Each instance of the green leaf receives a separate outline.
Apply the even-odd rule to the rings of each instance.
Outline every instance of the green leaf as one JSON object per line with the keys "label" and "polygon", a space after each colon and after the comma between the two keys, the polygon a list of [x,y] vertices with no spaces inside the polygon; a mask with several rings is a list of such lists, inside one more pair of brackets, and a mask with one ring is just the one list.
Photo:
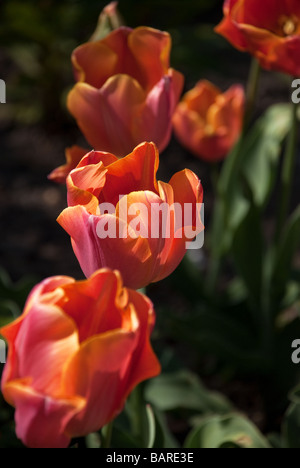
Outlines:
{"label": "green leaf", "polygon": [[101,445],[101,439],[98,433],[92,433],[85,437],[85,439],[86,447],[90,449],[99,449]]}
{"label": "green leaf", "polygon": [[184,445],[185,448],[267,448],[271,448],[267,440],[251,422],[243,416],[238,414],[221,415],[215,415],[201,420],[196,428],[191,431]]}
{"label": "green leaf", "polygon": [[111,33],[114,30],[119,28],[124,25],[124,21],[119,12],[116,4],[110,3],[112,4],[107,5],[100,14],[98,21],[97,27],[90,40],[95,42],[101,40]]}
{"label": "green leaf", "polygon": [[170,431],[167,425],[164,415],[160,412],[154,407],[152,409],[155,417],[156,429],[156,434],[154,443],[152,448],[177,448],[179,447],[178,443],[173,436]]}
{"label": "green leaf", "polygon": [[145,392],[146,399],[161,411],[168,411],[178,409],[185,409],[197,411],[206,414],[216,412],[228,412],[231,408],[230,403],[221,395],[215,392],[211,392],[206,389],[196,375],[186,370],[182,370],[175,373],[162,375],[150,381],[147,385]]}
{"label": "green leaf", "polygon": [[146,407],[147,427],[146,448],[153,448],[154,442],[155,442],[156,432],[156,423],[154,414],[150,405],[147,405]]}
{"label": "green leaf", "polygon": [[241,171],[252,193],[253,200],[256,206],[263,208],[268,200],[271,191],[274,185],[276,174],[276,169],[281,152],[283,142],[289,131],[291,124],[291,104],[276,104],[268,109],[261,119],[257,122],[250,134],[247,138],[243,150],[242,166]]}
{"label": "green leaf", "polygon": [[136,440],[132,435],[128,433],[128,427],[126,431],[126,429],[114,423],[112,438],[111,447],[114,448],[140,448],[141,444],[140,440]]}
{"label": "green leaf", "polygon": [[247,135],[242,137],[224,163],[218,186],[219,196],[215,211],[212,236],[213,256],[217,258],[221,257],[231,250],[234,233],[246,217],[251,206],[255,205],[260,211],[265,207],[275,182],[276,176],[276,169],[279,162],[283,140],[288,133],[291,123],[291,104],[278,104],[269,108]]}
{"label": "green leaf", "polygon": [[259,211],[253,207],[248,213],[234,233],[232,247],[232,251],[236,267],[243,280],[255,307],[260,308],[262,297],[263,268],[264,250],[264,246],[263,235],[261,225],[261,219]]}

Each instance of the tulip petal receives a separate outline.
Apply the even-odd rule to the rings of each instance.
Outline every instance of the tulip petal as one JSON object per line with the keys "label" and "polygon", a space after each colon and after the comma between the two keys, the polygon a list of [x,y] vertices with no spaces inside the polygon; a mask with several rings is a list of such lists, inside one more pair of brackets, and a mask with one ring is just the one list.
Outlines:
{"label": "tulip petal", "polygon": [[168,73],[169,65],[169,59],[171,47],[171,39],[168,33],[145,27],[141,27],[134,29],[128,38],[128,46],[132,53],[137,63],[141,76],[141,85],[148,91],[150,91],[154,85],[160,81],[162,77]]}
{"label": "tulip petal", "polygon": [[[107,80],[104,86],[98,90],[84,83],[78,83],[69,94],[68,99],[68,107],[73,116],[75,117],[79,126],[89,142],[94,148],[103,151],[108,151],[113,153],[120,157],[130,152],[136,143],[133,139],[133,135],[138,124],[139,116],[145,97],[144,92],[136,80],[127,75],[115,75]],[[117,130],[118,138],[114,137]]]}
{"label": "tulip petal", "polygon": [[186,203],[202,203],[203,199],[203,188],[200,181],[196,175],[191,171],[187,169],[182,171],[175,174],[171,179],[169,183],[173,189],[174,193],[174,202],[179,202],[182,206]]}
{"label": "tulip petal", "polygon": [[[174,175],[168,184],[159,183],[161,197],[165,199],[169,204],[177,204],[183,208],[179,212],[175,208],[174,234],[170,242],[166,244],[161,257],[161,267],[153,282],[160,281],[170,275],[177,267],[185,255],[186,249],[186,240],[191,241],[192,239],[187,237],[187,232],[190,237],[190,231],[197,229],[197,234],[204,228],[200,221],[197,207],[197,203],[202,203],[203,199],[203,191],[202,186],[199,180],[192,171],[185,170]],[[191,205],[192,225],[187,225],[185,216],[186,204]]]}
{"label": "tulip petal", "polygon": [[[135,148],[131,154],[119,160],[114,156],[108,153],[98,152],[92,152],[85,156],[76,169],[70,175],[68,179],[68,199],[69,205],[73,206],[77,204],[85,205],[90,213],[96,214],[96,209],[98,204],[108,202],[116,206],[120,197],[134,191],[144,190],[157,191],[156,175],[159,162],[159,157],[157,149],[153,143],[144,143]],[[98,201],[94,201],[94,197],[98,197]]]}
{"label": "tulip petal", "polygon": [[113,50],[102,41],[97,41],[95,42],[89,42],[75,49],[72,55],[72,62],[76,79],[81,82],[85,82],[98,89],[102,86],[105,82],[115,71],[118,61],[118,56],[117,52]]}
{"label": "tulip petal", "polygon": [[[112,269],[119,270],[122,274],[125,286],[135,289],[139,289],[147,284],[148,276],[148,272],[143,267],[151,256],[148,240],[140,238],[132,238],[127,236],[127,224],[115,217],[110,215],[96,216],[90,215],[83,206],[79,206],[67,208],[58,219],[59,223],[71,237],[74,252],[86,277],[90,276],[98,269],[104,267],[108,267]],[[99,233],[104,225],[106,228],[109,223],[116,229],[116,237],[111,234],[104,238],[99,238]],[[106,232],[105,227],[102,232]]]}
{"label": "tulip petal", "polygon": [[[15,366],[20,376],[29,376],[32,380],[31,386],[38,392],[48,391],[53,395],[59,394],[60,390],[61,368],[70,355],[77,351],[79,344],[77,331],[74,322],[69,318],[58,308],[54,306],[44,305],[37,303],[31,309],[30,314],[26,315],[22,323],[22,333],[19,333],[14,341],[14,345],[17,350],[16,359],[17,366]],[[47,368],[47,373],[42,372],[45,367]]]}
{"label": "tulip petal", "polygon": [[61,301],[56,305],[62,307],[67,314],[75,321],[78,330],[80,343],[89,338],[88,337],[104,333],[110,330],[121,328],[123,319],[121,312],[124,300],[128,302],[125,292],[122,288],[122,283],[120,275],[110,270],[102,270],[97,272],[87,281],[82,281],[67,285],[63,289],[64,294]]}
{"label": "tulip petal", "polygon": [[159,154],[156,146],[152,143],[145,143],[147,142],[141,144],[137,147],[127,156],[110,165],[106,178],[106,183],[101,193],[101,201],[108,201],[116,206],[121,196],[127,195],[134,191],[148,190],[157,193],[157,183],[156,178],[159,162]]}
{"label": "tulip petal", "polygon": [[242,51],[246,51],[247,47],[243,34],[239,30],[238,24],[231,19],[231,10],[236,11],[236,10],[241,2],[240,0],[226,0],[224,6],[224,17],[220,24],[215,28],[216,32],[224,37],[235,47]]}
{"label": "tulip petal", "polygon": [[69,422],[77,413],[81,411],[85,404],[85,399],[76,397],[56,399],[39,393],[21,381],[13,381],[5,385],[4,393],[16,408],[15,416],[17,437],[22,440],[24,444],[31,448],[67,448],[70,442],[71,438],[66,432],[66,427]]}
{"label": "tulip petal", "polygon": [[[177,107],[176,111],[173,117],[173,122],[175,134],[177,138],[181,143],[185,147],[190,149],[194,154],[205,157],[208,152],[203,150],[203,146],[202,142],[205,135],[205,131],[206,123],[196,111],[190,110],[186,102],[182,101]],[[208,157],[214,158],[214,153],[209,151]]]}
{"label": "tulip petal", "polygon": [[174,112],[176,104],[173,88],[172,78],[170,76],[166,75],[156,84],[148,94],[140,120],[140,128],[138,134],[141,134],[143,140],[149,139],[155,142],[160,152],[164,150],[170,141],[172,129],[172,116]]}
{"label": "tulip petal", "polygon": [[66,369],[64,376],[64,386],[65,394],[74,395],[79,395],[87,399],[87,405],[82,412],[69,423],[68,430],[73,437],[97,431],[111,420],[121,411],[128,393],[127,386],[128,367],[135,364],[132,361],[132,354],[136,345],[137,338],[135,332],[124,332],[121,330],[116,330],[91,339],[82,345],[78,353],[73,356]]}
{"label": "tulip petal", "polygon": [[143,269],[143,275],[140,270],[141,277],[145,277],[145,284],[151,282],[151,278],[155,276],[161,265],[161,255],[166,243],[170,242],[171,235],[171,222],[169,222],[169,205],[163,203],[159,196],[149,191],[141,191],[131,193],[120,201],[116,210],[116,216],[126,223],[128,223],[128,232],[133,232],[136,237],[140,236],[148,242],[151,254],[149,261],[144,263],[139,270]]}
{"label": "tulip petal", "polygon": [[129,381],[130,383],[128,393],[130,393],[136,385],[136,382],[140,382],[151,378],[159,374],[161,370],[160,364],[156,356],[153,351],[149,338],[155,324],[155,316],[152,303],[149,298],[133,290],[129,290],[129,302],[133,304],[138,314],[140,323],[139,336],[139,342],[133,354],[133,360],[137,364],[131,367]]}
{"label": "tulip petal", "polygon": [[72,171],[67,180],[68,196],[68,206],[75,206],[79,204],[85,206],[90,213],[97,214],[99,210],[98,209],[99,202],[98,198],[105,184],[107,171],[101,161],[98,165],[92,164],[80,167]]}
{"label": "tulip petal", "polygon": [[262,67],[268,70],[276,70],[287,73],[294,76],[300,75],[299,55],[300,51],[300,35],[281,37],[273,34],[272,32],[249,25],[242,24],[239,27],[244,36],[248,51],[257,57]]}
{"label": "tulip petal", "polygon": [[[0,329],[0,333],[7,341],[9,345],[8,359],[3,372],[1,381],[2,389],[9,380],[19,378],[19,372],[18,355],[17,349],[14,343],[17,340],[18,334],[22,326],[24,321],[31,310],[38,303],[43,303],[47,304],[47,301],[53,301],[60,297],[61,293],[59,291],[60,286],[74,282],[74,279],[66,277],[57,276],[43,281],[33,289],[28,298],[22,315],[12,323]],[[23,356],[23,358],[27,356]]]}
{"label": "tulip petal", "polygon": [[189,109],[194,111],[205,121],[206,119],[207,111],[210,107],[216,100],[217,96],[219,96],[221,92],[220,89],[215,86],[207,80],[200,80],[193,89],[186,93],[183,100],[187,105]]}
{"label": "tulip petal", "polygon": [[78,168],[84,167],[90,165],[96,165],[102,162],[104,166],[108,166],[119,160],[118,159],[117,157],[110,153],[97,151],[92,151],[85,155],[85,156],[80,162],[77,167]]}

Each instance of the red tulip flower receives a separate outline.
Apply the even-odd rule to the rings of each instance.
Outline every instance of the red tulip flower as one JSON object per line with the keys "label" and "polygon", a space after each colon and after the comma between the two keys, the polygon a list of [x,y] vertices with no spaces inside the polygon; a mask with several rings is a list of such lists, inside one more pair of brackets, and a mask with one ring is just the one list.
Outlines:
{"label": "red tulip flower", "polygon": [[[146,27],[131,29],[127,27],[120,27],[101,40],[87,43],[79,47],[73,52],[72,59],[75,75],[78,82],[68,96],[68,107],[91,147],[97,150],[113,153],[118,157],[122,157],[130,153],[134,147],[144,141],[153,141],[162,152],[170,141],[172,126],[172,117],[183,88],[183,75],[170,67],[171,38],[168,33]],[[70,152],[68,164],[49,177],[60,182],[62,174],[66,176],[70,167],[75,167],[79,163],[78,152]]]}
{"label": "red tulip flower", "polygon": [[2,392],[6,401],[16,408],[15,416],[17,436],[30,448],[67,448],[72,438],[84,436],[99,429],[113,419],[122,409],[128,395],[139,382],[159,374],[160,367],[149,341],[155,318],[153,308],[149,299],[141,294],[123,287],[119,273],[108,270],[99,270],[88,280],[81,282],[65,277],[56,277],[45,280],[34,289],[28,299],[23,315],[13,323],[0,330],[9,345],[8,358],[2,378]]}
{"label": "red tulip flower", "polygon": [[270,70],[277,70],[295,76],[300,76],[300,4],[299,0],[225,0],[224,7],[224,18],[216,30],[220,34],[230,41],[233,46],[242,51],[247,51],[257,58],[263,68]]}
{"label": "red tulip flower", "polygon": [[238,139],[242,130],[245,98],[243,88],[238,85],[232,86],[229,90],[224,93],[219,89],[207,81],[203,80],[198,83],[195,88],[185,94],[177,108],[173,118],[174,129],[177,137],[181,144],[192,152],[196,156],[209,162],[215,162],[224,159]]}
{"label": "red tulip flower", "polygon": [[121,272],[126,286],[135,289],[141,288],[152,282],[160,281],[171,274],[180,263],[187,249],[187,240],[191,241],[203,228],[200,215],[200,209],[203,198],[203,191],[200,181],[192,171],[185,170],[174,175],[168,184],[155,180],[159,162],[159,153],[154,143],[143,143],[122,160],[109,153],[92,152],[85,156],[76,169],[71,172],[67,179],[68,197],[68,208],[57,218],[60,224],[71,237],[74,251],[84,273],[88,277],[101,267],[117,269]]}

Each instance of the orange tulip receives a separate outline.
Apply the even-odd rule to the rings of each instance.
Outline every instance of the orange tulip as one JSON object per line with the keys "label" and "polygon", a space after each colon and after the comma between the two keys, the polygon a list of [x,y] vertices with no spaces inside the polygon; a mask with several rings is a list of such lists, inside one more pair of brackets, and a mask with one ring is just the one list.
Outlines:
{"label": "orange tulip", "polygon": [[[79,47],[73,52],[72,59],[75,75],[78,82],[68,96],[68,107],[89,143],[94,149],[110,152],[122,158],[143,141],[154,141],[161,152],[167,146],[170,140],[172,128],[172,117],[183,88],[183,75],[170,67],[169,58],[171,46],[171,39],[168,33],[145,27],[134,28],[120,27],[101,40],[87,43]],[[67,165],[51,174],[50,178],[60,183],[70,168],[70,157]],[[73,152],[74,160],[79,162]]]}
{"label": "orange tulip", "polygon": [[76,169],[71,172],[67,180],[69,207],[59,216],[58,221],[71,237],[74,251],[83,271],[87,277],[100,267],[107,267],[120,270],[126,286],[135,289],[141,288],[152,282],[159,281],[172,273],[181,261],[187,249],[187,240],[192,240],[203,228],[199,214],[203,196],[202,184],[193,172],[185,170],[174,175],[168,184],[155,180],[159,162],[159,153],[154,143],[142,143],[130,154],[121,160],[109,153],[92,152],[85,156]]}
{"label": "orange tulip", "polygon": [[257,58],[263,68],[270,70],[277,70],[295,76],[300,76],[300,64],[299,60],[300,50],[300,0],[225,0],[224,7],[224,18],[220,24],[215,30],[222,35],[238,49],[242,51],[248,51]]}
{"label": "orange tulip", "polygon": [[218,161],[224,158],[236,142],[240,135],[243,122],[245,96],[242,87],[238,85],[232,86],[228,91],[223,94],[219,89],[207,81],[200,81],[192,90],[185,94],[177,108],[173,118],[174,130],[179,141],[194,154],[200,158],[210,162]]}
{"label": "orange tulip", "polygon": [[0,330],[1,334],[7,339],[9,346],[8,358],[2,378],[2,391],[6,401],[16,408],[15,418],[17,436],[28,446],[34,448],[66,448],[73,437],[80,437],[98,430],[116,416],[122,409],[128,395],[137,384],[144,380],[157,375],[160,371],[160,367],[149,341],[155,318],[153,308],[149,299],[141,294],[123,287],[119,273],[108,270],[99,270],[88,280],[79,282],[67,277],[56,277],[45,280],[34,289],[28,299],[23,315],[12,324]]}

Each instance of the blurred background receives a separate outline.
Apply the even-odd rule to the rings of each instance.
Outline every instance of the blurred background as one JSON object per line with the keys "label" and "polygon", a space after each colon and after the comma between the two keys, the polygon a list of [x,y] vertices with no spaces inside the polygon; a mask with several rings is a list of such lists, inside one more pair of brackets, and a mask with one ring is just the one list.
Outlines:
{"label": "blurred background", "polygon": [[[70,275],[80,280],[83,276],[72,250],[69,238],[56,222],[56,218],[66,206],[66,189],[47,180],[47,176],[53,169],[64,163],[64,151],[67,146],[83,143],[80,132],[65,106],[67,93],[74,84],[70,59],[73,49],[90,38],[96,26],[99,13],[108,2],[99,0],[2,0],[0,8],[0,78],[6,81],[7,104],[0,104],[0,313],[0,325],[20,312],[31,286],[46,277],[54,275]],[[193,391],[202,395],[203,401],[195,405],[199,413],[212,412],[232,406],[246,414],[263,433],[279,431],[284,410],[288,407],[287,392],[282,377],[260,371],[245,349],[246,344],[243,333],[232,329],[230,323],[214,321],[213,314],[209,315],[205,296],[202,292],[202,280],[207,264],[206,250],[187,256],[180,268],[168,279],[159,284],[150,286],[147,292],[155,305],[158,317],[155,345],[165,371],[177,372],[186,367],[195,374],[184,374],[176,385],[182,409],[168,408],[168,402],[160,403],[160,396],[168,388],[175,388],[175,382],[165,382],[165,387],[151,388],[148,392],[150,401],[156,401],[160,410],[168,412],[169,426],[179,441],[183,440],[190,426],[189,417],[191,408],[183,403]],[[207,78],[224,90],[234,83],[246,83],[251,58],[237,51],[212,30],[222,18],[223,0],[120,0],[119,9],[127,25],[133,27],[145,25],[170,32],[173,40],[171,64],[186,76],[185,90],[192,88],[199,79]],[[167,150],[162,154],[159,178],[167,181],[174,172],[189,167],[201,178],[204,188],[206,225],[208,229],[214,197],[209,166],[187,153],[173,138]],[[272,103],[287,102],[290,98],[289,82],[280,75],[263,73],[259,93],[257,116]],[[0,408],[0,447],[14,444],[11,414],[3,404]],[[219,342],[226,326],[239,342],[239,348],[230,339],[225,343],[226,353]],[[247,330],[247,315],[237,299],[233,314],[242,316]],[[273,200],[266,215],[265,228],[267,232],[276,207]],[[289,359],[291,334],[287,336],[287,350],[273,359]],[[285,385],[290,388],[296,381],[294,365]],[[203,381],[208,390],[201,393],[194,380],[195,376]],[[299,202],[299,188],[295,187],[294,204]],[[194,321],[203,310],[207,313],[200,322]],[[211,391],[222,393],[221,403],[217,404],[218,399]]]}

